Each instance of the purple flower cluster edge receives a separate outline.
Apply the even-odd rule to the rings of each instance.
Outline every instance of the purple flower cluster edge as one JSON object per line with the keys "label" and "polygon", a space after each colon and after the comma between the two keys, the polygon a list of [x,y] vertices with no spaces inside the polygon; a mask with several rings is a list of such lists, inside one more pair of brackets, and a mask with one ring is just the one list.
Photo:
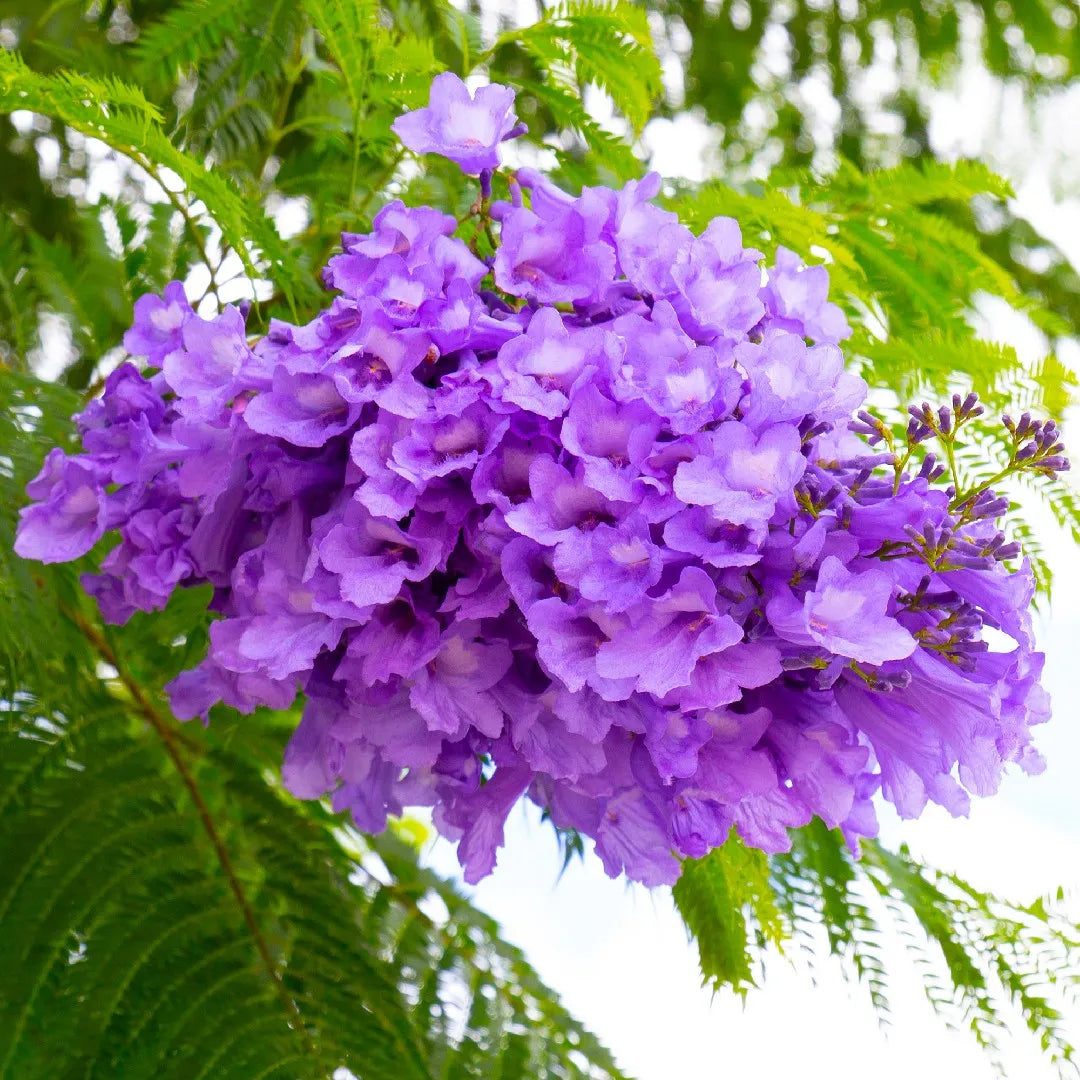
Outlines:
{"label": "purple flower cluster edge", "polygon": [[[932,455],[911,453],[933,434],[947,438],[978,411],[974,398],[913,410],[903,462],[883,424],[861,410],[867,386],[845,368],[839,343],[851,334],[840,308],[828,300],[828,273],[781,248],[767,271],[732,219],[717,218],[698,236],[655,202],[659,177],[569,194],[530,168],[511,175],[509,201],[488,203],[500,143],[519,133],[510,89],[489,85],[472,95],[454,75],[438,76],[429,107],[404,114],[394,129],[413,151],[445,155],[480,180],[498,247],[483,259],[455,236],[457,221],[432,207],[384,206],[368,234],[348,234],[324,272],[334,300],[306,326],[275,322],[255,341],[235,307],[206,320],[192,312],[180,283],[138,301],[124,347],[147,365],[121,364],[78,418],[82,452],[52,451],[29,489],[15,547],[21,556],[53,563],[83,557],[108,532],[121,537],[83,584],[111,623],[164,607],[177,586],[213,585],[209,655],[168,687],[177,716],[207,718],[213,706],[286,708],[303,692],[303,717],[284,755],[283,782],[299,798],[325,798],[371,833],[408,807],[431,806],[438,831],[456,842],[468,882],[492,871],[509,811],[524,796],[543,806],[556,826],[590,836],[607,872],[652,885],[674,882],[683,857],[701,857],[736,830],[746,844],[776,853],[815,815],[856,844],[876,832],[875,798],[914,818],[932,800],[957,815],[996,789],[1006,763],[1041,769],[1029,729],[1050,716],[1029,616],[1034,577],[997,528],[1008,502],[991,491],[957,493]],[[1055,425],[1007,421],[1019,464],[1065,469]],[[988,648],[986,627],[1010,638],[1005,649]]]}

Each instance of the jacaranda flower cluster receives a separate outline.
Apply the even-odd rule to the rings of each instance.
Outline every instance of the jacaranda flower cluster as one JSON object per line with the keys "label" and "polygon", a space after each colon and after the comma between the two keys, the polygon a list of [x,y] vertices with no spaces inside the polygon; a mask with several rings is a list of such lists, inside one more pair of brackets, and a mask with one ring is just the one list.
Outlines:
{"label": "jacaranda flower cluster", "polygon": [[[877,791],[910,818],[932,800],[963,814],[970,795],[994,792],[1006,762],[1039,768],[1029,729],[1049,716],[1028,617],[1034,579],[996,525],[1009,503],[988,490],[958,491],[928,448],[930,438],[948,447],[979,408],[973,398],[914,409],[905,439],[861,409],[867,386],[845,370],[838,343],[851,333],[839,308],[827,300],[828,272],[782,249],[766,272],[732,220],[718,217],[698,236],[654,203],[659,177],[570,195],[528,168],[509,177],[510,200],[490,201],[499,143],[518,132],[511,91],[491,86],[473,96],[451,75],[434,102],[395,125],[409,148],[446,155],[480,178],[476,214],[498,243],[485,259],[455,235],[459,222],[431,207],[385,206],[368,234],[347,234],[324,274],[336,298],[306,326],[274,322],[262,339],[250,340],[239,309],[198,318],[178,284],[139,300],[124,346],[149,366],[121,365],[78,419],[83,453],[52,452],[29,490],[16,550],[43,562],[78,558],[114,529],[121,539],[85,584],[112,623],[164,606],[177,585],[213,584],[209,656],[169,686],[176,715],[205,718],[213,706],[286,708],[303,691],[304,716],[285,753],[284,782],[297,797],[330,799],[369,832],[408,806],[432,806],[437,829],[456,841],[468,881],[492,870],[509,810],[525,795],[544,807],[556,825],[591,836],[607,871],[653,885],[675,880],[682,856],[701,856],[737,830],[745,842],[772,853],[789,846],[788,830],[817,816],[856,840],[874,834]],[[1067,466],[1053,423],[1006,421],[1014,450],[1007,469],[1051,473]],[[1009,635],[1008,648],[988,649],[984,627]]]}

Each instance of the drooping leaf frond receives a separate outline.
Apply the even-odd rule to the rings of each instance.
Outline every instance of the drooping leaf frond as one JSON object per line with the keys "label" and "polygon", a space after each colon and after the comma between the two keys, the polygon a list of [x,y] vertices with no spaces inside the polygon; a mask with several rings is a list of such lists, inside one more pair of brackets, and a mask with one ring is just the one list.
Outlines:
{"label": "drooping leaf frond", "polygon": [[893,852],[877,842],[864,842],[861,857],[855,860],[840,835],[817,821],[795,833],[791,852],[768,857],[767,867],[747,868],[759,853],[748,851],[734,836],[721,848],[689,864],[675,889],[676,903],[698,945],[703,977],[715,990],[727,986],[743,993],[758,975],[771,945],[796,946],[813,966],[821,937],[848,977],[864,985],[883,1023],[888,1019],[891,972],[883,954],[889,945],[901,940],[910,953],[931,1006],[952,1026],[969,1029],[981,1046],[997,1054],[1012,1016],[1020,1017],[1063,1076],[1075,1075],[1076,1050],[1069,1040],[1068,1018],[1080,997],[1080,931],[1062,911],[1063,896],[1038,898],[1031,904],[1017,904],[975,888],[956,876],[924,866],[905,847]]}
{"label": "drooping leaf frond", "polygon": [[[314,291],[312,283],[261,208],[244,199],[228,179],[177,148],[162,131],[160,111],[148,102],[138,89],[115,79],[95,80],[65,72],[45,77],[31,70],[14,54],[0,51],[0,112],[28,109],[56,119],[85,136],[99,140],[143,169],[184,217],[202,251],[200,227],[193,203],[200,201],[221,231],[224,243],[239,256],[249,276],[257,277],[256,260],[263,260],[262,270],[276,281],[293,301]],[[166,173],[172,173],[180,180],[187,194],[178,193]]]}

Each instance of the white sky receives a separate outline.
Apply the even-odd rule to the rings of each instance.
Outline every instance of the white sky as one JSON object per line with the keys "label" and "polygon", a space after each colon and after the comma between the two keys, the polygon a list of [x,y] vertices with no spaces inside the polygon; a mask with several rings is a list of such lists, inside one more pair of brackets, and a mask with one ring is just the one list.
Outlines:
{"label": "white sky", "polygon": [[[777,956],[762,989],[751,991],[745,1005],[730,993],[714,997],[700,986],[696,957],[666,890],[649,891],[607,878],[591,852],[558,879],[560,860],[553,837],[534,812],[521,808],[513,814],[496,872],[470,892],[477,904],[494,916],[568,1007],[612,1049],[621,1067],[638,1080],[830,1080],[993,1079],[995,1072],[968,1032],[949,1032],[926,1004],[916,971],[899,940],[890,941],[886,955],[893,989],[890,1033],[882,1033],[864,988],[846,986],[833,963],[821,963],[816,986],[805,969]],[[894,844],[902,839],[934,866],[959,872],[975,884],[1025,902],[1062,885],[1072,889],[1073,910],[1080,914],[1080,639],[1080,569],[1077,548],[1047,521],[1038,520],[1056,574],[1054,608],[1041,619],[1041,640],[1048,657],[1045,681],[1054,698],[1054,719],[1039,732],[1038,743],[1050,763],[1041,777],[1009,776],[995,799],[975,801],[970,818],[958,820],[932,808],[918,823],[884,820],[883,839]],[[1080,265],[1080,187],[1067,188],[1069,179],[1080,186],[1080,89],[1062,96],[1031,125],[1007,95],[973,74],[953,93],[935,95],[931,138],[944,156],[981,155],[1015,181],[1017,209]],[[708,167],[707,136],[695,119],[684,115],[674,122],[653,122],[645,138],[663,174],[701,178]],[[1057,1075],[1018,1020],[1004,1059],[1009,1080],[1050,1080]],[[1025,320],[985,312],[985,334],[1014,344],[1027,360],[1039,360],[1045,345]],[[452,846],[438,840],[430,852],[431,865],[450,876],[458,873]],[[1079,349],[1062,358],[1076,368]]]}

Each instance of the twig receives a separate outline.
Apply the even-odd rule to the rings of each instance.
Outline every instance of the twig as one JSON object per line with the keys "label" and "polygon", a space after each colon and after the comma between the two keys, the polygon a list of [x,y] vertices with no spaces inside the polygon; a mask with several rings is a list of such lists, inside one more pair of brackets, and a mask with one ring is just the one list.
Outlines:
{"label": "twig", "polygon": [[170,190],[163,180],[157,167],[145,155],[141,155],[138,163],[162,189],[171,204],[181,215],[205,265],[210,276],[210,283],[204,295],[212,293],[220,306],[219,285],[216,275],[222,263],[215,267],[211,262],[204,238],[188,206],[179,198],[178,194]]}
{"label": "twig", "polygon": [[259,183],[269,161],[276,151],[278,145],[293,125],[286,126],[285,123],[295,88],[307,65],[307,61],[303,51],[303,35],[297,35],[292,55],[286,70],[286,80],[282,88],[273,119],[266,149],[254,178]]}

